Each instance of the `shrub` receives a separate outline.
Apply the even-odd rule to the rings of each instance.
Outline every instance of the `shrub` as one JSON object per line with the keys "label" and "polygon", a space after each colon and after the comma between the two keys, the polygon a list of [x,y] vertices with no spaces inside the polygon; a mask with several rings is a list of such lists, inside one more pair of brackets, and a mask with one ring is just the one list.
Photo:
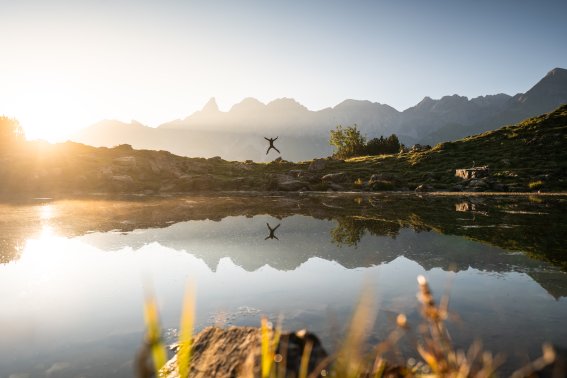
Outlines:
{"label": "shrub", "polygon": [[397,136],[393,134],[385,139],[382,135],[380,138],[374,138],[369,141],[368,142],[365,149],[366,150],[366,154],[371,155],[391,154],[398,153],[402,147]]}
{"label": "shrub", "polygon": [[342,159],[365,155],[373,155],[392,154],[400,152],[404,146],[399,142],[398,138],[394,133],[385,139],[383,135],[378,138],[374,138],[367,142],[365,137],[361,135],[356,124],[352,126],[344,128],[340,125],[330,132],[330,138],[329,143],[337,148],[333,156]]}
{"label": "shrub", "polygon": [[337,148],[333,155],[338,158],[343,159],[361,155],[364,153],[366,145],[366,138],[362,136],[356,125],[344,128],[340,125],[330,132],[330,139],[329,144]]}

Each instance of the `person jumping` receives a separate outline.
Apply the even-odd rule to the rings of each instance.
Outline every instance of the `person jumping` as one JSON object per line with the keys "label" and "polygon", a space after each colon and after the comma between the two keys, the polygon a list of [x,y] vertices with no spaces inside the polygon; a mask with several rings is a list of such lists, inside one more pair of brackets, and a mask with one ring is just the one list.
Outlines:
{"label": "person jumping", "polygon": [[281,152],[273,145],[274,141],[278,139],[278,137],[274,138],[268,138],[264,137],[270,144],[270,145],[266,153],[266,156],[269,153],[270,149],[274,149],[275,150],[279,153],[281,154]]}

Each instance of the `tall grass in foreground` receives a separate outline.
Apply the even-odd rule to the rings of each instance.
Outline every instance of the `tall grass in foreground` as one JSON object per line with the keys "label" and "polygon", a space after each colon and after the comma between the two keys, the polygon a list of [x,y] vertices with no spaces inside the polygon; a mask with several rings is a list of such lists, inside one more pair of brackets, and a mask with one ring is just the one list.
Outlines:
{"label": "tall grass in foreground", "polygon": [[192,347],[195,312],[195,284],[189,283],[186,289],[184,298],[183,307],[180,324],[179,345],[178,351],[177,353],[179,374],[180,378],[188,378],[191,368],[191,363]]}
{"label": "tall grass in foreground", "polygon": [[[144,319],[146,326],[146,335],[144,343],[136,359],[136,364],[137,376],[141,378],[153,377],[154,375],[161,376],[160,371],[165,365],[167,361],[167,353],[160,334],[160,325],[157,304],[155,297],[151,291],[146,288],[146,292],[144,304]],[[185,292],[181,317],[180,322],[178,347],[176,355],[177,359],[178,374],[180,378],[188,378],[191,370],[191,360],[193,345],[193,336],[195,316],[195,285],[188,282]],[[153,363],[153,370],[146,365],[149,358]]]}
{"label": "tall grass in foreground", "polygon": [[[161,331],[157,303],[153,293],[146,291],[146,295],[144,305],[144,319],[147,326],[146,337],[145,343],[141,353],[144,356],[150,355],[153,362],[154,371],[158,371],[167,362],[167,353],[161,337]],[[147,371],[148,369],[144,361],[144,365],[138,367],[142,371]]]}
{"label": "tall grass in foreground", "polygon": [[[260,336],[260,362],[259,373],[261,378],[281,378],[290,376],[300,378],[314,378],[322,376],[352,378],[412,377],[421,378],[441,377],[446,378],[483,378],[496,377],[497,370],[504,360],[502,356],[494,356],[489,352],[483,350],[480,343],[475,341],[467,351],[455,349],[445,323],[448,317],[448,297],[444,298],[440,305],[436,304],[428,283],[424,276],[418,276],[419,294],[423,323],[414,333],[404,314],[399,314],[396,319],[397,327],[380,343],[367,352],[365,345],[376,316],[376,310],[368,286],[363,292],[351,320],[347,334],[337,352],[322,360],[313,370],[309,372],[309,365],[313,344],[308,340],[304,345],[299,366],[292,372],[286,372],[286,345],[280,345],[281,333],[281,320],[274,331],[265,316],[261,319]],[[161,340],[157,305],[153,296],[147,294],[144,310],[147,329],[145,346],[138,357],[138,376],[142,378],[151,377],[165,365],[165,348]],[[186,291],[180,328],[179,346],[176,357],[179,377],[186,378],[190,376],[194,319],[194,288],[191,284]],[[556,357],[552,345],[544,344],[541,357],[514,372],[512,378],[530,377],[534,373],[553,363]],[[399,354],[397,343],[404,335],[408,337],[422,360],[405,359],[409,362],[396,365],[386,360],[383,355],[394,351]],[[139,368],[142,364],[147,367],[145,360],[151,356],[153,363],[153,370]]]}

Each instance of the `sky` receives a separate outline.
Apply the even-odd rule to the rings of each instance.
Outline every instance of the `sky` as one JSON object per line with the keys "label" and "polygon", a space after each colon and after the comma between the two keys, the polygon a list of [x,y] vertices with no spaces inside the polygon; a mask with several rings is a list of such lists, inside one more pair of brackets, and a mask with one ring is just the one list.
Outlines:
{"label": "sky", "polygon": [[255,0],[163,0],[159,1],[135,0],[0,0],[0,114],[18,119],[31,139],[63,140],[72,133],[103,119],[135,120],[150,126],[185,117],[202,107],[213,96],[223,111],[247,97],[254,97],[265,103],[281,97],[292,97],[313,111],[334,106],[346,99],[368,100],[388,104],[401,111],[414,105],[427,95],[433,98],[456,94],[472,97],[489,94],[525,92],[554,67],[567,67],[567,2],[539,0],[413,1]]}

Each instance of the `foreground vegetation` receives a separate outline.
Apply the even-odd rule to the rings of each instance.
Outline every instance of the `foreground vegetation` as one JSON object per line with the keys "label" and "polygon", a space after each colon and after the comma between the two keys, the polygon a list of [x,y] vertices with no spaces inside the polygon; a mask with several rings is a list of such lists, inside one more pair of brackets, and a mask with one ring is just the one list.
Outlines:
{"label": "foreground vegetation", "polygon": [[[180,157],[165,151],[134,150],[128,144],[112,148],[96,148],[70,142],[55,145],[39,142],[21,142],[0,144],[0,179],[3,184],[0,190],[4,195],[25,193],[40,196],[59,194],[98,193],[126,193],[153,194],[210,191],[406,191],[465,191],[486,192],[563,191],[567,189],[567,104],[553,112],[527,120],[517,125],[509,126],[454,142],[441,143],[430,149],[417,149],[390,155],[366,156],[343,160],[330,158],[294,163],[279,158],[270,163],[230,162],[217,157],[208,159]],[[488,168],[486,177],[463,179],[455,176],[455,169],[483,166]]]}
{"label": "foreground vegetation", "polygon": [[[473,343],[467,351],[455,348],[445,323],[449,317],[448,298],[444,297],[438,305],[424,276],[418,276],[419,287],[418,298],[421,305],[422,325],[411,325],[404,314],[398,314],[396,321],[397,326],[385,339],[373,346],[366,346],[368,334],[375,320],[376,304],[372,302],[369,288],[365,290],[353,315],[346,335],[336,353],[328,356],[315,336],[304,331],[283,335],[280,323],[275,329],[270,328],[267,319],[263,317],[259,331],[247,329],[240,333],[242,339],[229,337],[225,340],[202,340],[203,333],[211,333],[210,329],[203,331],[195,339],[192,334],[195,316],[193,287],[189,286],[185,297],[180,326],[180,335],[174,356],[166,365],[166,349],[161,339],[158,312],[155,299],[151,295],[147,297],[144,310],[147,327],[146,339],[136,359],[136,370],[139,378],[147,378],[154,375],[175,378],[215,376],[222,377],[259,377],[263,378],[296,377],[302,378],[323,376],[356,378],[363,377],[464,377],[486,378],[496,376],[504,358],[484,350],[479,342]],[[511,376],[515,378],[528,377],[554,363],[557,355],[551,345],[544,343],[542,356],[515,371]],[[420,359],[403,357],[397,345],[404,338],[411,343]],[[557,363],[547,371],[557,377],[565,374],[564,367]],[[233,328],[224,335],[238,335]],[[392,364],[392,355],[398,362]]]}

